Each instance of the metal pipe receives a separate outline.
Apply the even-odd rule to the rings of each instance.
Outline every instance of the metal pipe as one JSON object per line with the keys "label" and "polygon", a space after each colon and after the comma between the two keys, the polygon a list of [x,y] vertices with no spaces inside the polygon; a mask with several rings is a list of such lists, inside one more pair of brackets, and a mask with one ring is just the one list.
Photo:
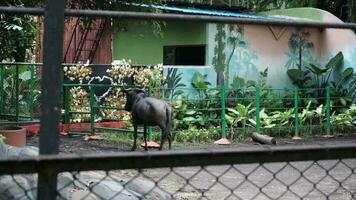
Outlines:
{"label": "metal pipe", "polygon": [[330,86],[327,86],[326,89],[326,133],[329,134],[330,134],[331,130],[330,115],[330,109],[331,111],[330,105],[331,107],[330,102]]}
{"label": "metal pipe", "polygon": [[260,121],[260,87],[258,86],[256,86],[256,96],[255,94],[256,98],[255,104],[256,106],[256,132],[259,133],[260,131],[261,124]]}
{"label": "metal pipe", "polygon": [[296,85],[294,88],[294,109],[295,121],[294,132],[294,136],[299,137],[299,107],[298,103],[299,101],[298,97],[299,89]]}
{"label": "metal pipe", "polygon": [[[308,21],[285,19],[278,20],[266,19],[259,19],[243,18],[233,17],[211,16],[203,15],[181,14],[168,14],[156,13],[142,12],[120,11],[101,10],[71,9],[65,9],[65,16],[85,17],[96,17],[101,18],[105,17],[114,18],[140,19],[145,20],[169,20],[190,21],[199,22],[222,23],[249,24],[250,25],[267,25],[280,26],[301,27],[324,28],[351,29],[356,29],[356,23],[344,23],[324,22]],[[44,15],[44,8],[28,8],[6,7],[0,7],[0,13],[2,13],[40,15]]]}
{"label": "metal pipe", "polygon": [[173,167],[196,166],[222,165],[256,163],[281,162],[306,161],[313,161],[335,159],[341,159],[356,158],[356,144],[320,144],[295,146],[297,145],[275,146],[243,147],[227,150],[225,149],[172,151],[125,152],[98,154],[88,154],[78,155],[74,154],[70,155],[66,154],[54,155],[43,155],[32,158],[28,157],[21,159],[16,158],[6,159],[0,159],[0,175],[9,174],[34,173],[43,171],[60,173],[60,172],[100,170],[135,169]]}

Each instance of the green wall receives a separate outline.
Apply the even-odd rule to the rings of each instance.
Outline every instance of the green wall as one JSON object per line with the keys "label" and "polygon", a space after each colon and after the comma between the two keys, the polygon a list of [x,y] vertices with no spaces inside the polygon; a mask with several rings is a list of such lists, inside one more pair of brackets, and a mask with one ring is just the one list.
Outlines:
{"label": "green wall", "polygon": [[163,63],[163,46],[168,45],[185,45],[206,44],[206,26],[204,23],[184,22],[166,22],[166,26],[162,30],[162,36],[158,36],[154,35],[151,26],[138,21],[133,20],[128,22],[127,31],[115,31],[113,35],[113,60],[131,59],[133,64],[155,65],[153,64]]}

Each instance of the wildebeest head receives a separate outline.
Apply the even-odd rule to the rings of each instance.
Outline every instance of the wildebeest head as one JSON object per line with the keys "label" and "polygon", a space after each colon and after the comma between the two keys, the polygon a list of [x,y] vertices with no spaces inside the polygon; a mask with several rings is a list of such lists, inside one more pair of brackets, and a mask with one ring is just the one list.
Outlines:
{"label": "wildebeest head", "polygon": [[126,95],[126,98],[125,111],[131,112],[132,110],[133,105],[141,93],[145,96],[145,91],[141,89],[125,89],[123,90]]}

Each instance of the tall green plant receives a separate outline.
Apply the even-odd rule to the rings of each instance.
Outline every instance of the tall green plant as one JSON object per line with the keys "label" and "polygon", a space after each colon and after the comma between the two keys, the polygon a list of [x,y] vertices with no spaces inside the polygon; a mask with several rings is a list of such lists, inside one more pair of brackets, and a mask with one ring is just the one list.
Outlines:
{"label": "tall green plant", "polygon": [[[314,98],[313,102],[317,102],[317,99],[324,98],[326,94],[325,89],[328,86],[330,86],[332,100],[337,102],[334,104],[340,104],[344,106],[350,104],[352,100],[348,95],[348,89],[345,84],[353,75],[353,68],[350,67],[345,69],[340,73],[339,72],[343,65],[344,58],[342,52],[339,52],[323,67],[312,64],[309,65],[306,70],[294,69],[288,69],[287,74],[294,84],[300,88],[305,89],[305,94],[309,97]],[[333,74],[335,75],[333,81],[331,78]]]}
{"label": "tall green plant", "polygon": [[169,68],[167,74],[165,83],[167,87],[167,94],[170,96],[167,98],[173,99],[178,95],[183,93],[183,91],[181,90],[177,90],[177,88],[187,86],[183,83],[181,83],[182,77],[182,73],[177,73],[178,69],[176,68]]}
{"label": "tall green plant", "polygon": [[[18,103],[19,107],[19,113],[29,113],[30,104],[35,105],[36,102],[38,102],[39,92],[36,88],[39,82],[38,80],[34,80],[34,88],[31,88],[31,72],[27,68],[27,66],[19,66],[18,89],[18,102],[16,102],[17,98],[16,88],[16,79],[17,79],[15,71],[15,67],[11,67],[6,70],[5,76],[3,80],[3,89],[2,87],[3,92],[5,112],[12,114],[14,114],[16,110],[15,109],[15,104]],[[30,96],[33,92],[33,102],[30,101]]]}
{"label": "tall green plant", "polygon": [[206,80],[207,76],[205,73],[204,75],[199,72],[195,72],[191,80],[191,83],[192,87],[196,89],[198,93],[199,97],[199,98],[203,98],[206,93],[207,90],[209,85],[211,85],[211,83]]}

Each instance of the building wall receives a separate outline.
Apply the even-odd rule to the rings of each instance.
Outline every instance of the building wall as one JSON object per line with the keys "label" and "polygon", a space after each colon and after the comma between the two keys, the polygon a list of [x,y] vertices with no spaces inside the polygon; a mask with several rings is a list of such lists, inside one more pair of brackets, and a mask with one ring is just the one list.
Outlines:
{"label": "building wall", "polygon": [[163,46],[168,45],[189,45],[206,44],[205,24],[202,24],[190,22],[166,22],[166,26],[162,27],[162,35],[154,35],[152,26],[148,24],[143,24],[142,21],[138,21],[130,20],[124,30],[120,30],[114,29],[113,40],[113,60],[131,59],[133,64],[154,65],[159,63],[163,63]]}
{"label": "building wall", "polygon": [[[73,17],[69,20],[65,21],[65,26],[63,38],[64,43],[63,44],[63,57],[67,53],[66,60],[65,59],[64,63],[72,63],[75,53],[76,49],[78,46],[80,38],[83,33],[83,29],[79,28],[75,30],[73,39],[69,47],[68,46],[70,42],[74,29],[78,17]],[[92,63],[97,64],[108,64],[112,63],[112,35],[111,26],[107,26],[102,36],[100,41]],[[43,33],[44,29],[43,25],[44,21],[43,22],[43,17],[40,17],[39,20],[40,31],[37,37],[37,41],[38,45],[36,52],[36,62],[41,63],[43,62]],[[95,31],[89,31],[87,38],[87,42],[84,43],[83,49],[89,49],[92,45],[92,41],[95,37]],[[92,26],[92,29],[98,28],[100,20],[96,20]],[[82,58],[88,58],[89,53],[83,51],[81,55]],[[67,47],[69,51],[67,52]]]}
{"label": "building wall", "polygon": [[[187,86],[191,86],[191,79],[195,73],[200,73],[206,76],[206,80],[211,83],[212,88],[216,86],[218,74],[214,64],[214,58],[216,60],[218,39],[217,34],[219,29],[224,32],[223,37],[219,40],[223,40],[223,46],[218,48],[223,48],[225,67],[223,71],[225,80],[225,84],[230,85],[235,77],[237,76],[246,80],[258,80],[261,72],[268,68],[267,85],[276,88],[291,88],[292,84],[287,74],[287,69],[298,68],[299,58],[299,52],[295,43],[300,44],[299,39],[304,40],[305,44],[302,51],[302,69],[308,67],[310,63],[323,66],[327,61],[339,51],[343,52],[347,66],[356,69],[356,38],[354,33],[349,30],[324,29],[308,28],[300,29],[292,27],[255,26],[249,25],[231,25],[217,26],[217,24],[192,24],[183,22],[168,24],[164,31],[164,35],[162,39],[154,36],[142,26],[131,23],[127,32],[114,34],[114,59],[132,59],[134,63],[153,65],[152,64],[162,63],[163,45],[192,44],[200,44],[205,41],[207,45],[206,56],[206,66],[192,66],[178,67],[178,73],[182,73],[182,82]],[[307,8],[299,8],[270,12],[272,13],[263,13],[275,16],[285,16],[298,19],[298,17],[306,20],[310,20],[340,22],[336,17],[322,10]],[[236,43],[230,42],[235,39]]]}

